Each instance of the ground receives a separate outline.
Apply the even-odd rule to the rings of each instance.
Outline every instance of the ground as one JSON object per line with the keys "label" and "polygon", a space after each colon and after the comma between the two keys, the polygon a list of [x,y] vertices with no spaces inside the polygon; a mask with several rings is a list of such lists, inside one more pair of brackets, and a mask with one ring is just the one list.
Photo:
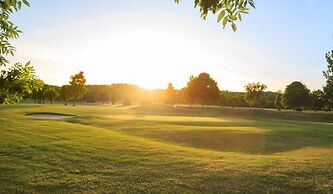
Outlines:
{"label": "ground", "polygon": [[[232,193],[333,193],[333,124],[326,121],[284,120],[268,117],[256,117],[251,114],[243,115],[220,113],[212,108],[192,108],[183,109],[157,105],[146,107],[116,107],[109,105],[82,105],[78,106],[48,105],[16,105],[0,107],[0,193],[65,193],[83,192],[90,193]],[[61,119],[42,119],[27,117],[25,114],[46,112],[77,115],[73,118]]]}

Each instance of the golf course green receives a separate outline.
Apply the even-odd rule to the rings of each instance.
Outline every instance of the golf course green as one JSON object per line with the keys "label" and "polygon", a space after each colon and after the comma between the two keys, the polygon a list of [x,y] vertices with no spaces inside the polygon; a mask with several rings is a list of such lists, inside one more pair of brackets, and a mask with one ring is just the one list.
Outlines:
{"label": "golf course green", "polygon": [[[118,107],[109,105],[83,105],[75,106],[53,105],[10,105],[0,107],[0,193],[115,193],[333,193],[333,124],[329,121],[312,121],[274,118],[232,114],[220,114],[212,108],[196,108],[178,109],[162,105]],[[38,118],[27,116],[31,114],[45,114],[71,115],[73,116],[61,118]]]}

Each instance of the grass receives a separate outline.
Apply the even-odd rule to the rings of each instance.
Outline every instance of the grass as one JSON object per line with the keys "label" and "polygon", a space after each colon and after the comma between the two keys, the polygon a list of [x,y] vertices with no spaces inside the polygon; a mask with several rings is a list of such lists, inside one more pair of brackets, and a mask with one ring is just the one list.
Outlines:
{"label": "grass", "polygon": [[[241,116],[224,114],[214,109],[189,110],[176,112],[168,107],[156,106],[150,108],[138,107],[86,106],[40,105],[18,105],[0,107],[0,193],[72,193],[76,192],[97,193],[258,193],[333,193],[333,124],[326,122],[313,122],[275,119],[264,117]],[[78,115],[74,118],[62,119],[38,119],[26,117],[27,113],[52,113]]]}

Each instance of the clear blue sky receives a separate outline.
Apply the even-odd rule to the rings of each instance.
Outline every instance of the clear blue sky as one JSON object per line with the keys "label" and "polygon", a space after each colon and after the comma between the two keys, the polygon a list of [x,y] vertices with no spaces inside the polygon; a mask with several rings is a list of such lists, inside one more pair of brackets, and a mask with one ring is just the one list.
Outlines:
{"label": "clear blue sky", "polygon": [[251,11],[238,26],[238,30],[235,34],[230,29],[222,30],[221,25],[216,23],[216,16],[210,15],[206,22],[199,19],[199,10],[193,8],[193,0],[184,0],[178,5],[171,0],[128,0],[124,1],[114,0],[56,0],[31,0],[31,6],[14,15],[13,20],[24,32],[19,40],[13,42],[18,51],[16,57],[11,61],[32,61],[40,77],[48,83],[60,85],[68,82],[69,76],[80,70],[85,71],[89,84],[108,84],[116,82],[134,83],[146,88],[165,88],[168,82],[172,82],[178,88],[185,86],[190,75],[195,75],[203,71],[210,73],[218,82],[221,90],[227,89],[241,91],[246,83],[259,81],[268,85],[268,89],[274,91],[284,88],[286,84],[296,80],[302,81],[312,89],[320,88],[324,83],[322,72],[326,67],[324,54],[333,48],[333,27],[332,23],[333,13],[333,0],[256,0],[257,9]]}

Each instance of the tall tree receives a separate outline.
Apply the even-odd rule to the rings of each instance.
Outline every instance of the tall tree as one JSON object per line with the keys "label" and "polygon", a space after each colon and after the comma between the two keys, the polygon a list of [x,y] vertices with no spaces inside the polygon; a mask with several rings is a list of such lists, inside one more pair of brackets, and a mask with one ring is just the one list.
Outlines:
{"label": "tall tree", "polygon": [[326,79],[326,84],[323,89],[325,93],[328,105],[328,109],[333,110],[333,50],[327,53],[326,52],[327,70],[323,72],[324,76]]}
{"label": "tall tree", "polygon": [[[194,0],[194,6],[200,8],[201,18],[205,20],[208,14],[210,13],[214,14],[218,14],[217,21],[217,22],[221,22],[224,29],[227,24],[231,24],[232,29],[235,31],[237,30],[236,22],[239,21],[237,20],[242,21],[242,14],[247,14],[250,9],[250,7],[255,8],[255,5],[254,0]],[[182,0],[175,0],[176,3],[178,3]]]}
{"label": "tall tree", "polygon": [[85,85],[86,81],[83,70],[82,72],[81,70],[80,72],[76,74],[71,76],[69,84],[70,84],[70,88],[69,88],[71,100],[73,100],[73,106],[75,106],[77,100],[78,100],[82,99],[86,92],[87,91]]}
{"label": "tall tree", "polygon": [[218,101],[220,95],[220,91],[218,87],[217,82],[213,79],[211,77],[208,73],[201,73],[196,77],[191,76],[189,81],[185,90],[185,97],[189,103],[194,104],[192,103],[197,103],[202,105],[203,106],[206,104],[216,104]]}
{"label": "tall tree", "polygon": [[293,82],[289,85],[286,88],[283,95],[283,104],[288,108],[290,108],[297,111],[302,111],[308,104],[309,106],[310,98],[310,90],[302,83],[298,81],[294,81],[296,82]]}
{"label": "tall tree", "polygon": [[251,106],[249,107],[263,107],[266,101],[265,96],[264,90],[268,89],[267,88],[267,86],[259,82],[257,83],[250,83],[245,86],[246,94],[245,93],[245,98],[246,102]]}
{"label": "tall tree", "polygon": [[25,96],[31,94],[35,91],[41,90],[43,86],[43,82],[42,82],[36,77],[34,68],[30,64],[29,62],[25,64],[18,63],[14,64],[8,71],[2,71],[0,77],[0,104],[6,104],[22,102]]}

